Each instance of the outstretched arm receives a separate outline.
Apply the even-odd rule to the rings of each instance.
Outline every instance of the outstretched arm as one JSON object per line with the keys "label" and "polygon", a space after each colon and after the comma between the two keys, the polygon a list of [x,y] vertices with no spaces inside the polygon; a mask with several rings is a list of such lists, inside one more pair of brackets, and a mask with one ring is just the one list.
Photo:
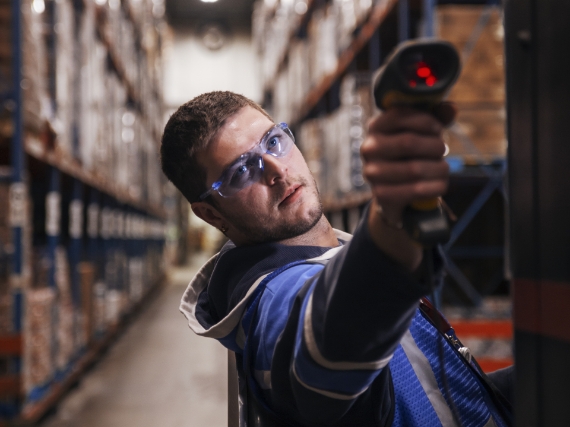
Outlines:
{"label": "outstretched arm", "polygon": [[[415,313],[419,298],[429,292],[429,284],[416,280],[412,274],[421,265],[423,249],[398,225],[402,219],[402,210],[411,202],[440,196],[446,191],[448,182],[448,167],[443,158],[445,147],[442,137],[443,123],[432,114],[405,108],[395,108],[372,120],[370,124],[369,135],[362,147],[365,177],[371,185],[373,200],[352,240],[323,270],[299,302],[299,316],[298,321],[291,316],[288,323],[297,322],[294,356],[291,361],[290,376],[298,410],[312,421],[330,421],[346,415],[360,396],[365,396],[370,386],[386,366]],[[448,115],[448,121],[454,116],[454,109],[444,105],[439,113]],[[284,349],[286,343],[280,342],[278,346]]]}

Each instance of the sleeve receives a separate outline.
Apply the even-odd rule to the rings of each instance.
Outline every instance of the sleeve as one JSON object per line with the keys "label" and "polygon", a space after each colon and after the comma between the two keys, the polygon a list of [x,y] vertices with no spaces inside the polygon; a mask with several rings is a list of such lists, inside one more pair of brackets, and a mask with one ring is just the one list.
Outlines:
{"label": "sleeve", "polygon": [[[261,299],[259,318],[255,330],[257,354],[255,359],[256,381],[264,391],[264,396],[280,414],[292,414],[292,419],[302,423],[333,423],[344,417],[367,423],[361,416],[380,417],[390,411],[389,376],[383,369],[389,362],[402,336],[408,328],[417,308],[419,298],[427,293],[429,288],[417,280],[401,266],[384,255],[371,240],[366,221],[362,221],[353,238],[325,267],[307,269],[303,275],[296,277],[294,268],[278,280],[293,284],[277,288]],[[374,382],[379,413],[363,415],[362,402],[370,398]],[[282,314],[275,316],[282,307]]]}

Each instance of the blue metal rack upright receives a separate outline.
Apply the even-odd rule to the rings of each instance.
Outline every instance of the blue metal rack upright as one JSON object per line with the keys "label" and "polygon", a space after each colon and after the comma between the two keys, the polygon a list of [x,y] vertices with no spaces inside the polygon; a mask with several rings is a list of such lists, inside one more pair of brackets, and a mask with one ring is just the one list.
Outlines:
{"label": "blue metal rack upright", "polygon": [[11,6],[12,12],[12,58],[13,62],[11,98],[13,102],[13,132],[11,146],[11,164],[12,170],[10,206],[14,249],[12,265],[12,291],[14,299],[13,314],[14,318],[13,323],[14,333],[20,333],[22,328],[21,322],[23,305],[22,287],[23,257],[22,245],[23,223],[22,224],[25,194],[25,158],[23,136],[23,113],[21,81],[22,77],[22,22],[19,0],[12,0]]}

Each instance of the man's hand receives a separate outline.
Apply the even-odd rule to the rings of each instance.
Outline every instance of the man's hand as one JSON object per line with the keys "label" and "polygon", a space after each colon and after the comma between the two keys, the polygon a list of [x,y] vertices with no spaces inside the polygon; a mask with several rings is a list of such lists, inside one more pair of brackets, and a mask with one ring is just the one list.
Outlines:
{"label": "man's hand", "polygon": [[374,241],[384,252],[410,269],[415,270],[421,262],[422,251],[420,246],[411,239],[404,230],[398,229],[404,208],[412,202],[442,196],[447,190],[449,179],[449,168],[443,157],[446,148],[442,136],[444,127],[455,118],[455,108],[450,103],[442,103],[432,114],[406,107],[395,107],[370,120],[368,136],[360,149],[363,159],[363,175],[370,184],[373,196],[373,201],[369,216],[369,226]]}

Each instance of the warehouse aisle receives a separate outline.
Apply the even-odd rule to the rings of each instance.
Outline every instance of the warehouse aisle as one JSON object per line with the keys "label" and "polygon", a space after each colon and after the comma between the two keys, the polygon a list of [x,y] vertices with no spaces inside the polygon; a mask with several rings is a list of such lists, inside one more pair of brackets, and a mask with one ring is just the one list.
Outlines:
{"label": "warehouse aisle", "polygon": [[178,310],[180,298],[186,285],[200,264],[201,259],[196,256],[193,265],[171,271],[168,285],[135,321],[129,327],[98,364],[61,403],[56,414],[42,422],[41,427],[191,427],[198,426],[219,427],[227,425],[227,352],[215,341],[197,337],[188,328],[185,320]]}

